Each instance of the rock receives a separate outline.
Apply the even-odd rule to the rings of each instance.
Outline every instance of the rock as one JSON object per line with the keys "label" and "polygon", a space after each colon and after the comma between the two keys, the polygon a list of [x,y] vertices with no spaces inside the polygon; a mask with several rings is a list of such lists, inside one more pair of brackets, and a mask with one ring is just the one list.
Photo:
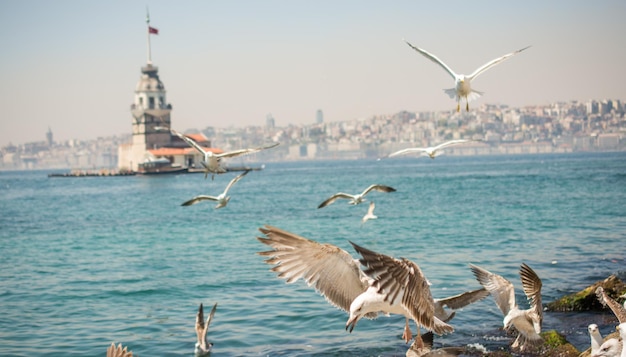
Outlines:
{"label": "rock", "polygon": [[595,291],[597,287],[602,286],[607,294],[614,299],[618,299],[618,297],[626,292],[626,286],[616,275],[612,275],[604,280],[595,283],[579,292],[565,296],[558,300],[547,304],[546,307],[549,311],[600,311],[607,309],[598,300]]}

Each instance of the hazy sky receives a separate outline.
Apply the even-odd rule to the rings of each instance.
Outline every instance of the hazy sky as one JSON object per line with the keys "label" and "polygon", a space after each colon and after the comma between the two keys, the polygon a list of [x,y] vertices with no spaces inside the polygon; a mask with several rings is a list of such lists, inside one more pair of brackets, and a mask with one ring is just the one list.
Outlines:
{"label": "hazy sky", "polygon": [[408,47],[402,38],[437,55],[457,72],[468,74],[490,59],[532,44],[531,48],[482,74],[472,86],[486,93],[473,106],[485,103],[519,106],[565,101],[609,98],[626,100],[626,1],[606,1],[384,1],[298,0],[246,1],[166,1],[0,0],[0,146],[43,140],[49,126],[56,140],[85,139],[128,133],[131,129],[130,107],[141,68],[146,62],[146,5],[150,9],[151,25],[161,33],[152,36],[152,57],[167,91],[167,101],[173,105],[172,122],[180,131],[193,128],[264,125],[267,114],[272,113],[278,125],[313,123],[317,109],[323,110],[325,121],[346,120],[402,111],[451,110],[457,105],[441,89],[454,86],[451,78],[442,69]]}

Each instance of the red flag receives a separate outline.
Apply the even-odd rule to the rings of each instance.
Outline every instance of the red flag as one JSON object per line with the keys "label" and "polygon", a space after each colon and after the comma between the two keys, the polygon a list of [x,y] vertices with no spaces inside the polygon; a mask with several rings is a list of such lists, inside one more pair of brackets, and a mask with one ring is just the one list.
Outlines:
{"label": "red flag", "polygon": [[148,29],[149,30],[149,34],[154,34],[158,35],[158,29],[154,28],[149,26]]}

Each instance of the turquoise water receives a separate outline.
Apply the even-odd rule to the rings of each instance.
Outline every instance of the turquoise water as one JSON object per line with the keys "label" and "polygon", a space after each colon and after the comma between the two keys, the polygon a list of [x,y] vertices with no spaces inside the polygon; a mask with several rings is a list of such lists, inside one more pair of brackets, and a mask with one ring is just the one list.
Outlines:
{"label": "turquoise water", "polygon": [[[404,317],[396,316],[361,321],[351,334],[344,330],[347,314],[333,307],[302,281],[287,285],[275,276],[257,253],[267,248],[255,239],[262,224],[270,224],[321,242],[332,243],[354,254],[347,240],[386,254],[415,260],[429,279],[434,297],[444,297],[480,287],[467,267],[470,262],[507,277],[519,288],[518,266],[526,261],[543,280],[543,302],[548,302],[617,272],[623,279],[626,268],[626,153],[523,156],[408,158],[394,160],[267,163],[264,171],[253,171],[232,187],[229,206],[215,211],[210,201],[184,208],[179,204],[198,194],[219,194],[234,174],[217,175],[214,182],[201,176],[47,178],[47,172],[0,172],[0,306],[0,356],[101,356],[112,341],[124,343],[138,356],[181,356],[193,354],[195,313],[200,302],[207,306],[219,302],[208,336],[215,343],[213,356],[298,356],[331,355],[385,356],[404,355],[407,348],[401,338]],[[458,312],[452,323],[455,333],[434,339],[438,346],[481,344],[495,350],[512,341],[501,329],[502,317],[491,297]],[[558,329],[580,349],[588,348],[587,323],[597,323],[605,335],[616,326],[608,314],[578,314],[546,313],[544,329]],[[315,207],[335,191],[357,193],[373,182],[396,187],[397,193],[372,193],[367,197],[376,202],[377,218],[361,226],[360,218],[367,212],[367,204],[352,206],[340,201],[320,210]]]}

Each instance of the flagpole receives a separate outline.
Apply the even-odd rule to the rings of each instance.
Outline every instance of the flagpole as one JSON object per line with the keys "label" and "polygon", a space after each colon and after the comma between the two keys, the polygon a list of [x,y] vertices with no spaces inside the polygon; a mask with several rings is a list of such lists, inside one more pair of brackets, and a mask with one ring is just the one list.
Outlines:
{"label": "flagpole", "polygon": [[147,18],[146,16],[147,27],[147,32],[146,30],[147,36],[147,64],[150,65],[152,64],[151,57],[151,52],[150,33],[150,21],[148,7],[146,8],[147,12]]}

